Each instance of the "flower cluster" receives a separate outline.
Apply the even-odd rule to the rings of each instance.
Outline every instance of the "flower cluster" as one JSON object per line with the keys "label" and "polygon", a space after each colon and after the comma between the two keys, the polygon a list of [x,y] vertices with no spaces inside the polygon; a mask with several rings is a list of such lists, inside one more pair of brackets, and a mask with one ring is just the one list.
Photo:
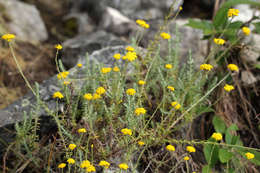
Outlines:
{"label": "flower cluster", "polygon": [[233,89],[234,91],[234,86],[226,84],[224,87],[224,90],[228,92],[232,91]]}
{"label": "flower cluster", "polygon": [[127,135],[131,136],[132,134],[132,130],[130,129],[125,128],[120,131],[125,135]]}
{"label": "flower cluster", "polygon": [[229,17],[238,16],[238,15],[240,11],[237,9],[232,9],[234,8],[230,9],[229,8],[227,15]]}
{"label": "flower cluster", "polygon": [[145,81],[141,80],[139,80],[138,83],[140,85],[145,85],[147,83]]}
{"label": "flower cluster", "polygon": [[167,64],[166,63],[165,68],[170,69],[172,68],[172,65],[171,64]]}
{"label": "flower cluster", "polygon": [[130,51],[126,53],[125,58],[126,59],[130,62],[134,61],[137,57],[137,56],[136,52],[135,52]]}
{"label": "flower cluster", "polygon": [[246,153],[245,154],[246,158],[249,160],[254,158],[255,157],[254,154],[253,154],[249,152],[248,152]]}
{"label": "flower cluster", "polygon": [[175,101],[170,104],[175,108],[173,109],[176,109],[177,110],[181,108],[181,105],[177,102]]}
{"label": "flower cluster", "polygon": [[110,163],[104,160],[102,160],[99,162],[99,166],[101,166],[105,168],[106,169],[108,169],[110,165]]}
{"label": "flower cluster", "polygon": [[167,33],[163,32],[159,35],[163,38],[163,39],[168,40],[171,38],[171,35]]}
{"label": "flower cluster", "polygon": [[79,130],[78,128],[78,133],[86,133],[86,129],[84,128],[80,128]]}
{"label": "flower cluster", "polygon": [[227,68],[232,71],[234,71],[238,72],[239,70],[238,66],[234,64],[228,64]]}
{"label": "flower cluster", "polygon": [[108,67],[104,67],[101,69],[101,73],[105,74],[111,72],[112,68]]}
{"label": "flower cluster", "polygon": [[242,30],[244,34],[248,36],[248,34],[249,36],[251,31],[250,28],[246,27],[242,27]]}
{"label": "flower cluster", "polygon": [[63,94],[60,92],[58,91],[54,93],[53,96],[54,99],[57,98],[61,99],[64,98]]}
{"label": "flower cluster", "polygon": [[115,58],[113,59],[120,60],[121,56],[118,52],[116,55],[115,53],[113,57]]}
{"label": "flower cluster", "polygon": [[196,152],[196,149],[192,146],[188,146],[187,145],[186,150],[191,153],[192,152]]}
{"label": "flower cluster", "polygon": [[213,133],[211,137],[217,141],[221,141],[222,139],[222,134],[220,133],[215,133],[217,132]]}
{"label": "flower cluster", "polygon": [[129,46],[128,45],[125,49],[130,52],[134,52],[135,50],[133,47]]}
{"label": "flower cluster", "polygon": [[74,150],[77,146],[76,144],[69,144],[69,148],[70,150]]}
{"label": "flower cluster", "polygon": [[174,91],[176,89],[172,86],[167,86],[167,89],[171,90],[169,91]]}
{"label": "flower cluster", "polygon": [[5,34],[2,36],[2,40],[3,39],[9,42],[16,37],[15,36],[14,34]]}
{"label": "flower cluster", "polygon": [[126,94],[129,95],[134,95],[136,93],[135,89],[131,88],[129,89],[127,89]]}
{"label": "flower cluster", "polygon": [[135,113],[138,117],[140,115],[144,115],[146,112],[147,111],[143,108],[137,108],[135,109]]}
{"label": "flower cluster", "polygon": [[172,145],[167,145],[166,148],[168,151],[175,151],[175,147]]}
{"label": "flower cluster", "polygon": [[213,68],[214,67],[210,64],[201,64],[200,66],[200,70],[202,70],[211,71]]}
{"label": "flower cluster", "polygon": [[146,144],[142,141],[138,141],[138,145],[141,146],[145,145]]}
{"label": "flower cluster", "polygon": [[145,20],[138,19],[137,18],[136,23],[143,28],[147,29],[151,26],[144,21]]}
{"label": "flower cluster", "polygon": [[125,170],[127,170],[129,168],[127,164],[126,163],[122,163],[118,165],[119,168]]}
{"label": "flower cluster", "polygon": [[221,45],[225,44],[226,41],[224,39],[218,38],[214,38],[214,40],[215,44],[220,45]]}
{"label": "flower cluster", "polygon": [[63,71],[65,72],[60,72],[57,76],[58,79],[66,79],[69,74],[69,72],[67,71]]}
{"label": "flower cluster", "polygon": [[118,66],[114,66],[116,67],[113,67],[113,71],[115,72],[119,72],[120,70]]}

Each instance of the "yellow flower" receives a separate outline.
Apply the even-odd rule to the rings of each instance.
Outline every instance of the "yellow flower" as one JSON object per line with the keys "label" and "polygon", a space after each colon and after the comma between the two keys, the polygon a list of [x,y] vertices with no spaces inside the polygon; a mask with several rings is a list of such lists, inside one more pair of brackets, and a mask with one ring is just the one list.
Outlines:
{"label": "yellow flower", "polygon": [[186,161],[188,161],[190,158],[187,156],[185,156],[184,159]]}
{"label": "yellow flower", "polygon": [[163,32],[159,35],[162,37],[162,38],[167,40],[171,38],[171,35],[167,33]]}
{"label": "yellow flower", "polygon": [[246,153],[245,154],[246,158],[249,160],[254,158],[255,157],[254,154],[253,154],[249,152],[248,152]]}
{"label": "yellow flower", "polygon": [[244,34],[248,36],[248,34],[249,36],[251,31],[250,28],[246,27],[243,27],[242,30]]}
{"label": "yellow flower", "polygon": [[175,88],[171,86],[167,86],[167,90],[168,89],[172,91],[176,90],[175,89]]}
{"label": "yellow flower", "polygon": [[201,64],[200,66],[200,70],[204,70],[211,71],[213,67],[211,64]]}
{"label": "yellow flower", "polygon": [[167,145],[166,148],[168,151],[175,151],[175,147],[172,145]]}
{"label": "yellow flower", "polygon": [[90,161],[86,160],[83,160],[80,165],[80,168],[86,168],[90,166],[91,165]]}
{"label": "yellow flower", "polygon": [[177,102],[175,101],[170,104],[177,110],[181,108],[181,105]]}
{"label": "yellow flower", "polygon": [[213,133],[211,137],[215,139],[217,141],[223,140],[222,139],[222,134],[220,133],[215,133],[217,132]]}
{"label": "yellow flower", "polygon": [[146,144],[142,141],[138,141],[138,145],[141,146],[145,145]]}
{"label": "yellow flower", "polygon": [[120,60],[121,56],[118,52],[116,55],[115,53],[113,57],[117,60]]}
{"label": "yellow flower", "polygon": [[115,66],[113,69],[114,72],[119,72],[120,71],[119,67]]}
{"label": "yellow flower", "polygon": [[137,18],[136,23],[143,28],[148,29],[150,27],[149,24],[147,24],[144,20],[138,19]]}
{"label": "yellow flower", "polygon": [[81,65],[83,64],[79,63],[78,62],[77,67],[81,68],[83,66]]}
{"label": "yellow flower", "polygon": [[231,70],[231,71],[235,71],[238,72],[239,70],[238,66],[234,64],[228,64],[227,68]]}
{"label": "yellow flower", "polygon": [[93,94],[93,98],[92,99],[94,100],[102,98],[101,97],[99,94],[95,93]]}
{"label": "yellow flower", "polygon": [[134,61],[137,57],[137,56],[136,52],[127,52],[125,56],[128,61],[130,62]]}
{"label": "yellow flower", "polygon": [[139,80],[138,83],[140,85],[145,85],[147,83],[145,81],[141,80]]}
{"label": "yellow flower", "polygon": [[120,131],[125,135],[130,135],[131,137],[132,133],[132,130],[130,129],[125,128]]}
{"label": "yellow flower", "polygon": [[167,64],[166,63],[165,68],[170,69],[172,68],[172,65],[171,64]]}
{"label": "yellow flower", "polygon": [[107,91],[102,87],[98,87],[96,90],[96,94],[101,95],[105,93]]}
{"label": "yellow flower", "polygon": [[128,47],[127,45],[126,50],[132,52],[136,50],[132,47],[130,46],[129,45]]}
{"label": "yellow flower", "polygon": [[186,150],[191,153],[192,152],[196,152],[196,149],[192,146],[188,146],[187,145]]}
{"label": "yellow flower", "polygon": [[62,168],[61,169],[65,167],[66,167],[66,163],[60,163],[58,166],[58,168]]}
{"label": "yellow flower", "polygon": [[2,36],[2,40],[3,39],[9,42],[16,37],[15,36],[14,34],[5,34]]}
{"label": "yellow flower", "polygon": [[122,59],[125,60],[128,58],[125,56],[123,56]]}
{"label": "yellow flower", "polygon": [[224,87],[224,91],[225,90],[228,92],[232,91],[233,89],[234,91],[234,86],[226,84]]}
{"label": "yellow flower", "polygon": [[104,74],[109,73],[112,69],[113,68],[107,67],[103,67],[101,70],[102,73]]}
{"label": "yellow flower", "polygon": [[61,99],[64,98],[64,97],[61,92],[57,91],[59,92],[55,92],[53,95],[53,98],[57,98]]}
{"label": "yellow flower", "polygon": [[55,48],[58,50],[61,50],[63,48],[61,44],[57,44],[56,46],[55,44]]}
{"label": "yellow flower", "polygon": [[131,88],[129,89],[127,89],[126,93],[129,95],[134,95],[136,93],[135,89]]}
{"label": "yellow flower", "polygon": [[84,128],[80,128],[79,130],[78,128],[78,133],[86,133],[86,129]]}
{"label": "yellow flower", "polygon": [[137,116],[142,115],[146,113],[146,110],[143,108],[136,108],[135,111],[135,113]]}
{"label": "yellow flower", "polygon": [[64,81],[63,83],[64,85],[68,85],[72,82],[66,81]]}
{"label": "yellow flower", "polygon": [[183,8],[181,5],[179,8],[180,11],[184,9]]}
{"label": "yellow flower", "polygon": [[127,164],[126,163],[122,163],[118,165],[119,168],[125,170],[127,170],[129,168]]}
{"label": "yellow flower", "polygon": [[238,16],[239,10],[237,9],[229,9],[227,15],[229,17]]}
{"label": "yellow flower", "polygon": [[224,39],[218,38],[214,38],[214,40],[215,44],[219,45],[223,45],[226,41]]}
{"label": "yellow flower", "polygon": [[76,147],[76,145],[74,144],[69,144],[69,148],[70,150],[74,150]]}
{"label": "yellow flower", "polygon": [[105,168],[106,169],[108,169],[110,165],[110,163],[104,160],[102,160],[99,162],[99,166],[101,166]]}
{"label": "yellow flower", "polygon": [[70,74],[69,73],[68,71],[63,71],[65,72],[60,72],[57,76],[58,79],[63,79],[68,78],[66,77]]}
{"label": "yellow flower", "polygon": [[66,161],[70,164],[74,164],[75,162],[76,161],[72,158],[70,158]]}
{"label": "yellow flower", "polygon": [[93,97],[91,93],[88,93],[84,94],[83,98],[84,96],[84,99],[89,100],[91,100]]}
{"label": "yellow flower", "polygon": [[94,166],[92,165],[91,165],[87,167],[86,170],[88,172],[95,172],[96,170]]}

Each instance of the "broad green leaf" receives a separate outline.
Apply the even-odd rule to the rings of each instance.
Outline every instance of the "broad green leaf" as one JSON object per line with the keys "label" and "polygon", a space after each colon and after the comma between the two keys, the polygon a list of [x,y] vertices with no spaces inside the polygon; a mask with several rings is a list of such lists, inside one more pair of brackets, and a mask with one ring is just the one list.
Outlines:
{"label": "broad green leaf", "polygon": [[202,173],[210,173],[211,171],[211,167],[208,165],[204,166],[203,165]]}
{"label": "broad green leaf", "polygon": [[233,154],[233,153],[230,152],[226,149],[219,149],[219,158],[222,163],[226,163],[232,158]]}
{"label": "broad green leaf", "polygon": [[218,116],[214,116],[213,119],[213,124],[216,132],[218,132],[224,134],[226,130],[226,127],[224,121]]}
{"label": "broad green leaf", "polygon": [[199,108],[198,109],[196,112],[196,114],[200,115],[204,113],[212,112],[216,111],[210,107],[206,106],[202,106]]}
{"label": "broad green leaf", "polygon": [[234,124],[232,124],[226,131],[225,136],[225,140],[227,144],[231,144],[233,145],[238,143],[238,140],[240,140],[239,136],[236,136],[232,135],[232,131],[234,131],[238,130],[238,127]]}
{"label": "broad green leaf", "polygon": [[260,166],[260,152],[259,152],[252,150],[249,151],[244,149],[240,149],[236,151],[240,154],[240,155],[246,159],[248,158],[245,157],[245,153],[247,152],[251,152],[250,153],[254,154],[255,157],[254,158],[249,160],[251,162],[259,166]]}
{"label": "broad green leaf", "polygon": [[260,34],[260,22],[256,22],[258,23],[253,23],[253,24],[255,27],[254,32]]}
{"label": "broad green leaf", "polygon": [[218,153],[219,147],[217,145],[209,144],[205,144],[203,148],[205,158],[206,158],[207,162],[210,166],[214,166],[217,163],[218,159]]}
{"label": "broad green leaf", "polygon": [[226,28],[231,29],[236,29],[236,30],[240,28],[243,24],[243,22],[239,21],[234,22],[230,23],[228,27]]}
{"label": "broad green leaf", "polygon": [[204,21],[197,20],[189,19],[189,23],[186,24],[186,26],[189,26],[193,28],[203,30],[203,33],[206,35],[210,35],[208,34],[213,33],[213,26],[211,22],[209,21],[202,20]]}
{"label": "broad green leaf", "polygon": [[256,64],[255,67],[256,68],[260,69],[260,64]]}

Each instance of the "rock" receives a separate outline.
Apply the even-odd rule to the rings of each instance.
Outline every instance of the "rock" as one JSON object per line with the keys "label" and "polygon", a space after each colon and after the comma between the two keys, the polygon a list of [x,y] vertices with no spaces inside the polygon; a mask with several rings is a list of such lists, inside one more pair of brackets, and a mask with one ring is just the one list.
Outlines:
{"label": "rock", "polygon": [[249,85],[253,84],[257,82],[257,80],[254,76],[250,71],[242,71],[241,75],[241,79],[244,84]]}
{"label": "rock", "polygon": [[112,46],[121,45],[125,45],[126,43],[119,38],[111,34],[104,31],[99,31],[89,34],[85,34],[79,35],[74,38],[68,40],[63,43],[64,51],[63,49],[62,61],[65,67],[70,68],[75,66],[77,62],[80,57],[85,58],[86,54],[87,53],[91,54],[94,51],[105,47]]}
{"label": "rock", "polygon": [[13,0],[0,0],[0,4],[4,10],[0,12],[0,14],[5,16],[5,19],[7,19],[6,23],[10,33],[13,33],[17,35],[18,39],[20,39],[26,41],[34,41],[38,42],[39,41],[43,41],[47,40],[48,36],[48,34],[45,26],[38,11],[34,5],[30,5],[19,1]]}

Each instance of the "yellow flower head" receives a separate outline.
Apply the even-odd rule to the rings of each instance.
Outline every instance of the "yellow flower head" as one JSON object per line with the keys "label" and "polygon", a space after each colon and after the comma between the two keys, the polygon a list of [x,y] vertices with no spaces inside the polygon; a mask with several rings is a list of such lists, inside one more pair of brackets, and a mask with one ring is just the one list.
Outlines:
{"label": "yellow flower head", "polygon": [[181,5],[179,8],[180,11],[184,9],[183,8]]}
{"label": "yellow flower head", "polygon": [[93,96],[92,100],[93,99],[94,100],[102,98],[100,97],[102,96],[96,93],[94,93]]}
{"label": "yellow flower head", "polygon": [[2,36],[2,40],[3,39],[9,42],[16,37],[15,36],[14,34],[5,34]]}
{"label": "yellow flower head", "polygon": [[129,45],[128,47],[127,45],[126,50],[132,52],[136,50],[132,47],[130,46]]}
{"label": "yellow flower head", "polygon": [[136,108],[135,111],[135,113],[137,116],[142,115],[146,113],[146,110],[143,108]]}
{"label": "yellow flower head", "polygon": [[78,133],[86,133],[86,129],[84,128],[80,128],[79,130],[78,128]]}
{"label": "yellow flower head", "polygon": [[185,156],[184,159],[186,161],[188,161],[190,158],[187,156]]}
{"label": "yellow flower head", "polygon": [[111,72],[112,68],[108,67],[104,67],[101,69],[101,73],[105,74]]}
{"label": "yellow flower head", "polygon": [[125,55],[121,58],[124,60],[128,59],[127,58]]}
{"label": "yellow flower head", "polygon": [[138,19],[137,18],[136,23],[143,28],[147,29],[151,26],[144,21],[145,20]]}
{"label": "yellow flower head", "polygon": [[138,141],[138,145],[141,146],[145,145],[146,144],[142,141]]}
{"label": "yellow flower head", "polygon": [[226,41],[224,39],[218,38],[214,38],[214,40],[215,44],[220,45],[221,45],[225,44]]}
{"label": "yellow flower head", "polygon": [[88,172],[96,172],[96,168],[92,165],[91,165],[87,167],[86,170]]}
{"label": "yellow flower head", "polygon": [[175,108],[173,109],[176,109],[177,110],[181,108],[181,105],[177,102],[175,101],[170,104]]}
{"label": "yellow flower head", "polygon": [[127,89],[126,93],[129,95],[134,95],[136,93],[135,89],[131,88],[129,89]]}
{"label": "yellow flower head", "polygon": [[163,39],[168,40],[171,38],[171,35],[167,33],[163,32],[159,35],[163,38]]}
{"label": "yellow flower head", "polygon": [[77,67],[81,68],[83,66],[81,65],[83,64],[79,63],[78,62]]}
{"label": "yellow flower head", "polygon": [[175,147],[172,145],[167,145],[166,148],[168,151],[175,151]]}
{"label": "yellow flower head", "polygon": [[188,146],[187,145],[186,150],[191,153],[192,152],[196,152],[196,149],[192,146]]}
{"label": "yellow flower head", "polygon": [[83,160],[80,165],[80,168],[86,168],[90,166],[91,165],[90,161],[86,160]]}
{"label": "yellow flower head", "polygon": [[107,91],[102,87],[98,87],[96,90],[96,94],[101,95],[105,93]]}
{"label": "yellow flower head", "polygon": [[222,134],[220,133],[215,133],[217,132],[213,133],[211,137],[217,141],[221,141],[222,139]]}
{"label": "yellow flower head", "polygon": [[87,94],[83,94],[85,95],[83,96],[85,100],[91,100],[93,97],[91,93],[85,93]]}
{"label": "yellow flower head", "polygon": [[141,80],[139,80],[138,83],[140,85],[145,85],[147,83],[145,81]]}
{"label": "yellow flower head", "polygon": [[126,163],[122,163],[118,165],[119,168],[125,170],[127,170],[129,168],[127,164]]}
{"label": "yellow flower head", "polygon": [[70,164],[74,164],[75,162],[76,161],[72,158],[70,158],[66,161]]}
{"label": "yellow flower head", "polygon": [[174,91],[175,89],[175,88],[171,86],[167,86],[167,89],[171,90],[169,91]]}
{"label": "yellow flower head", "polygon": [[53,95],[53,98],[57,98],[61,99],[64,98],[64,97],[61,92],[57,91],[59,92],[55,92]]}
{"label": "yellow flower head", "polygon": [[238,16],[239,10],[237,9],[229,9],[227,15],[229,17]]}
{"label": "yellow flower head", "polygon": [[77,146],[74,144],[69,144],[69,148],[70,150],[74,150]]}
{"label": "yellow flower head", "polygon": [[201,64],[200,66],[200,70],[202,70],[211,71],[213,67],[211,64]]}
{"label": "yellow flower head", "polygon": [[68,85],[72,82],[66,81],[64,81],[63,83],[64,85]]}
{"label": "yellow flower head", "polygon": [[58,166],[58,168],[62,168],[61,169],[65,167],[66,167],[66,163],[60,163]]}
{"label": "yellow flower head", "polygon": [[130,135],[131,137],[132,133],[132,130],[130,129],[125,128],[120,131],[125,135]]}
{"label": "yellow flower head", "polygon": [[250,28],[246,27],[243,27],[242,30],[244,34],[248,36],[248,34],[249,36],[251,31]]}
{"label": "yellow flower head", "polygon": [[136,52],[127,52],[125,56],[128,61],[130,62],[134,61],[137,57],[137,56]]}
{"label": "yellow flower head", "polygon": [[239,70],[238,66],[234,64],[228,64],[227,68],[232,71],[234,71],[238,72]]}
{"label": "yellow flower head", "polygon": [[165,68],[170,69],[172,68],[172,65],[171,64],[167,64],[166,63]]}
{"label": "yellow flower head", "polygon": [[110,163],[104,160],[102,160],[99,162],[99,166],[101,166],[105,168],[106,169],[108,169],[110,165]]}
{"label": "yellow flower head", "polygon": [[119,72],[120,70],[118,66],[115,66],[113,69],[114,72]]}
{"label": "yellow flower head", "polygon": [[224,87],[224,90],[228,92],[232,91],[233,89],[234,91],[234,86],[226,84]]}
{"label": "yellow flower head", "polygon": [[70,74],[69,73],[68,71],[63,71],[65,72],[60,72],[57,76],[58,79],[63,79],[68,78],[66,77]]}
{"label": "yellow flower head", "polygon": [[253,154],[249,152],[248,152],[246,153],[245,154],[246,158],[249,160],[254,158],[255,157],[254,154]]}
{"label": "yellow flower head", "polygon": [[58,50],[61,50],[63,48],[61,44],[57,44],[56,46],[55,44],[55,48]]}
{"label": "yellow flower head", "polygon": [[113,57],[117,60],[120,60],[121,56],[118,52],[116,55],[115,53]]}

